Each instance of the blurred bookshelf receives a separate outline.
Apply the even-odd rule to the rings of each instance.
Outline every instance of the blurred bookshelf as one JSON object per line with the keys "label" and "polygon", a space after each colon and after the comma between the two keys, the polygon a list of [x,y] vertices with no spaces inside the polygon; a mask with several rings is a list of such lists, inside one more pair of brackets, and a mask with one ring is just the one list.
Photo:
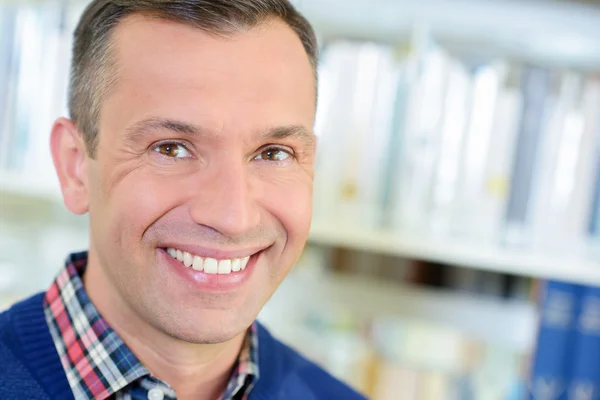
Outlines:
{"label": "blurred bookshelf", "polygon": [[313,224],[309,241],[316,244],[353,249],[419,260],[442,263],[481,270],[533,278],[551,279],[584,284],[600,285],[600,269],[598,265],[599,259],[596,247],[591,245],[586,249],[580,249],[579,253],[565,254],[561,252],[555,253],[549,250],[538,250],[503,247],[499,245],[475,243],[459,239],[420,235],[381,230],[340,229],[338,224],[317,222]]}
{"label": "blurred bookshelf", "polygon": [[[600,283],[600,50],[600,8],[587,2],[479,0],[401,2],[390,0],[296,0],[298,6],[314,24],[321,39],[320,94],[315,131],[318,137],[313,224],[304,256],[259,316],[273,332],[373,399],[522,399],[529,390],[539,399],[554,398],[549,385],[539,390],[534,377],[555,378],[547,371],[537,374],[540,355],[555,353],[559,342],[546,340],[547,315],[568,315],[570,331],[581,313],[589,320],[600,319],[594,290]],[[48,149],[49,130],[55,117],[65,115],[71,31],[86,2],[82,0],[0,1],[0,308],[48,285],[68,252],[87,248],[87,219],[70,215],[64,207]],[[578,339],[560,341],[564,353],[574,357],[586,349]]]}
{"label": "blurred bookshelf", "polygon": [[[435,290],[355,276],[324,271],[314,275],[315,262],[309,259],[324,249],[309,247],[305,257],[277,291],[258,317],[277,335],[336,375],[373,399],[482,399],[521,398],[519,386],[526,378],[527,360],[535,341],[536,311],[532,302],[500,302],[470,294]],[[515,327],[508,332],[506,326]]]}

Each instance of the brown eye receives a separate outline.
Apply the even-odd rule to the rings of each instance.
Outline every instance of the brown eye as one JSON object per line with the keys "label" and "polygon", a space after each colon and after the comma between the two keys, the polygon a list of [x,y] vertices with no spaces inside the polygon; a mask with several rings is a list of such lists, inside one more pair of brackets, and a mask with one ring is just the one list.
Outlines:
{"label": "brown eye", "polygon": [[261,160],[268,161],[278,162],[285,161],[292,156],[289,151],[284,150],[279,148],[269,148],[261,152],[256,158]]}
{"label": "brown eye", "polygon": [[190,154],[186,147],[181,144],[175,143],[164,143],[155,147],[154,150],[159,153],[167,157],[172,158],[186,158],[190,156]]}

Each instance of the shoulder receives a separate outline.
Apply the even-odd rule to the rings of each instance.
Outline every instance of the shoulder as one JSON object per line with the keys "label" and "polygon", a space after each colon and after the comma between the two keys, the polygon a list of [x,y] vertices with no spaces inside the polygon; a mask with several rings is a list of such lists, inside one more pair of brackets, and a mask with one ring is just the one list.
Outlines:
{"label": "shoulder", "polygon": [[[17,339],[15,330],[16,330],[20,320],[26,310],[38,309],[42,310],[43,295],[40,293],[15,304],[10,308],[0,313],[0,343],[3,343],[8,346],[10,341]],[[31,314],[25,317],[30,318]]]}
{"label": "shoulder", "polygon": [[5,399],[30,398],[31,399],[48,399],[50,398],[34,377],[28,367],[24,359],[25,355],[20,343],[19,320],[21,317],[24,309],[27,309],[38,301],[42,301],[40,296],[34,296],[15,305],[10,309],[0,313],[0,361],[0,398]]}
{"label": "shoulder", "polygon": [[3,339],[10,339],[13,331],[18,329],[22,324],[21,321],[38,321],[44,319],[43,308],[43,293],[38,293],[19,302],[13,305],[8,309],[0,313],[0,341]]}
{"label": "shoulder", "polygon": [[336,378],[314,363],[310,361],[285,344],[276,339],[258,323],[260,378],[258,382],[264,381],[271,386],[270,391],[281,393],[277,398],[294,399],[322,399],[361,400],[366,398]]}
{"label": "shoulder", "polygon": [[0,364],[0,398],[5,399],[16,399],[20,398],[37,399],[50,399],[44,390],[32,376],[30,372],[14,353],[4,343],[0,341],[0,360],[3,360]]}

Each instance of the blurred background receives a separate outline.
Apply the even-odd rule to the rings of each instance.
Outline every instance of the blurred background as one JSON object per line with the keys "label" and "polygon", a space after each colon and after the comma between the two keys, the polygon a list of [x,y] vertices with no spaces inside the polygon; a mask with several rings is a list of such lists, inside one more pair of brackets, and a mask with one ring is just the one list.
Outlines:
{"label": "blurred background", "polygon": [[[259,317],[275,334],[372,399],[539,399],[600,399],[600,288],[600,149],[600,2],[477,0],[296,0],[296,4],[316,27],[321,40],[320,93],[316,130],[319,140],[312,233],[303,257]],[[66,92],[72,31],[87,0],[0,1],[0,309],[49,285],[70,251],[87,249],[87,219],[70,215],[63,206],[47,145],[53,119],[66,114]]]}

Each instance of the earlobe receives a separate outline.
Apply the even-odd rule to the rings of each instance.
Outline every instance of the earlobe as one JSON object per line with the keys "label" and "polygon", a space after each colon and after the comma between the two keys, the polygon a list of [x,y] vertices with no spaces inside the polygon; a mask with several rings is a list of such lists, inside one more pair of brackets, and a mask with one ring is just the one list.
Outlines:
{"label": "earlobe", "polygon": [[51,136],[51,151],[54,164],[60,183],[65,205],[72,212],[76,214],[83,214],[87,212],[89,207],[89,193],[87,171],[87,167],[88,157],[83,139],[74,122],[65,118],[60,118],[53,125]]}

